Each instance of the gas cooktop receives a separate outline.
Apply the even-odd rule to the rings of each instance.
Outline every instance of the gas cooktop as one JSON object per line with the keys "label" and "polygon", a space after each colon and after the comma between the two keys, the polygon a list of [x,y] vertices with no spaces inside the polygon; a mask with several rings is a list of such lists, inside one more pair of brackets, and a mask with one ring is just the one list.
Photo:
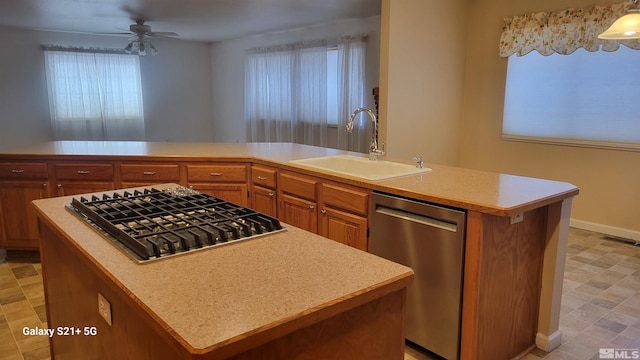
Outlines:
{"label": "gas cooktop", "polygon": [[242,206],[183,187],[177,187],[172,189],[158,190],[153,188],[131,191],[115,192],[109,195],[74,198],[67,208],[87,222],[93,229],[99,232],[135,260],[141,263],[210,248],[222,246],[276,232],[285,230],[277,219]]}

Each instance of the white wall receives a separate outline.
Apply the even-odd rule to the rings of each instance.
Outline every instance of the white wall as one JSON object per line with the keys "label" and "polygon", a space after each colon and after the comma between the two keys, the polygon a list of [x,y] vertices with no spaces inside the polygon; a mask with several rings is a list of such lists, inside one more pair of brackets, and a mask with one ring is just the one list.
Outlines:
{"label": "white wall", "polygon": [[[223,142],[246,142],[246,126],[244,120],[244,60],[245,50],[256,47],[291,43],[300,41],[337,38],[345,35],[368,34],[366,65],[367,69],[366,77],[367,81],[365,87],[367,94],[371,94],[371,89],[379,85],[380,25],[380,15],[371,18],[339,21],[332,23],[249,37],[214,43],[211,48],[211,61],[213,81],[214,141]],[[375,107],[372,94],[365,98],[369,101],[365,106]]]}
{"label": "white wall", "polygon": [[[171,39],[153,39],[160,53],[156,56],[141,57],[141,72],[145,114],[145,126],[148,141],[212,141],[211,75],[210,70],[209,45],[205,43],[182,41]],[[121,48],[126,44],[127,37],[96,36],[54,32],[34,31],[0,28],[0,43],[3,47],[0,57],[0,148],[16,146],[29,143],[52,140],[42,45],[54,45],[92,47]]]}

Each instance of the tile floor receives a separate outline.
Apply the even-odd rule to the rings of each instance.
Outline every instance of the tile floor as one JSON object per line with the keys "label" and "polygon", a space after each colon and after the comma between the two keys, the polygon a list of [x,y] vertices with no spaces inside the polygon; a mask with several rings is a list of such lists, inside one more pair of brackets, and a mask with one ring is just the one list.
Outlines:
{"label": "tile floor", "polygon": [[[606,239],[600,234],[572,228],[570,231],[560,323],[563,334],[563,344],[553,352],[547,353],[537,349],[524,356],[522,360],[599,360],[599,349],[603,348],[640,350],[640,247]],[[22,335],[23,326],[47,328],[42,285],[41,269],[37,258],[24,253],[11,253],[8,261],[0,262],[0,360],[46,359],[50,357],[47,337]],[[404,360],[427,360],[432,358],[411,348],[407,348]]]}

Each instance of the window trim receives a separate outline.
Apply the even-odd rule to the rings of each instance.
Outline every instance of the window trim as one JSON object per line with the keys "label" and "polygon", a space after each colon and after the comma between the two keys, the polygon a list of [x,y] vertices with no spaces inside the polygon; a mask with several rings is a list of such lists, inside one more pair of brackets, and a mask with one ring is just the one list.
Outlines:
{"label": "window trim", "polygon": [[539,144],[554,145],[574,147],[589,148],[640,152],[640,144],[630,143],[584,140],[557,138],[552,138],[514,135],[502,134],[502,140],[516,142],[534,143]]}

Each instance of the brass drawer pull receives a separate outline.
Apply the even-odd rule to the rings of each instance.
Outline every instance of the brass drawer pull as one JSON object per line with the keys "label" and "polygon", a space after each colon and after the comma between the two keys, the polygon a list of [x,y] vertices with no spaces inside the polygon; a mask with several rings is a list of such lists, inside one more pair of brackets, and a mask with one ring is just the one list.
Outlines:
{"label": "brass drawer pull", "polygon": [[269,197],[273,197],[274,195],[274,193],[273,192],[269,192],[268,195]]}
{"label": "brass drawer pull", "polygon": [[86,170],[79,170],[78,169],[77,174],[90,174],[90,171]]}
{"label": "brass drawer pull", "polygon": [[23,169],[14,169],[10,171],[12,172],[10,173],[15,173],[15,174],[19,173],[23,173],[26,171]]}
{"label": "brass drawer pull", "polygon": [[266,181],[267,179],[266,177],[262,176],[257,176],[257,179],[262,181]]}
{"label": "brass drawer pull", "polygon": [[154,175],[157,173],[154,171],[145,171],[144,170],[143,175]]}
{"label": "brass drawer pull", "polygon": [[223,174],[224,173],[216,172],[212,172],[211,174],[210,172],[210,176],[216,176],[216,177],[218,176],[222,176]]}

